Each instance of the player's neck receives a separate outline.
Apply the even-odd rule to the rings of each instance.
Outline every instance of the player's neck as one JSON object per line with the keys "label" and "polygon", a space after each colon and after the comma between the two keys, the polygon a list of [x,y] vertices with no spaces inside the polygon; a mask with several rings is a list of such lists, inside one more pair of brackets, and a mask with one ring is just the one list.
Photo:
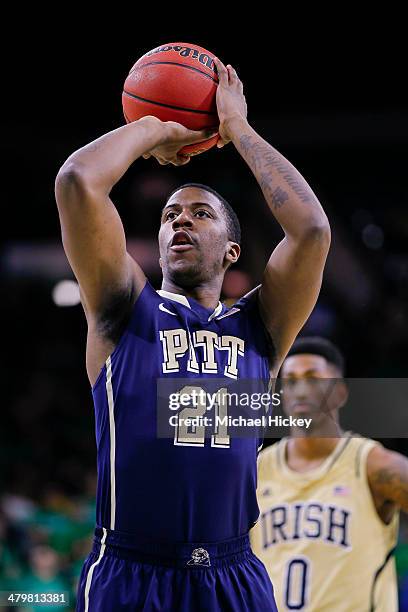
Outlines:
{"label": "player's neck", "polygon": [[299,459],[310,460],[322,459],[330,455],[339,442],[339,437],[331,438],[301,438],[291,437],[288,442],[288,454],[298,457]]}
{"label": "player's neck", "polygon": [[295,457],[306,462],[311,461],[323,460],[332,453],[344,433],[339,424],[331,421],[331,426],[313,431],[313,436],[297,435],[292,430],[288,443],[288,455]]}
{"label": "player's neck", "polygon": [[163,279],[161,289],[168,292],[193,298],[204,307],[210,309],[215,309],[219,302],[222,284],[222,280],[216,279],[205,284],[192,287],[185,288],[177,285],[169,279]]}

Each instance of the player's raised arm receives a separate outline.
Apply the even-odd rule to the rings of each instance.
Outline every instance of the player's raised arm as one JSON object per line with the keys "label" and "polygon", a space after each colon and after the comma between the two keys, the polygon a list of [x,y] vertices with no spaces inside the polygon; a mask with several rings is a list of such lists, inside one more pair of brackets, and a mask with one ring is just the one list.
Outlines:
{"label": "player's raised arm", "polygon": [[310,314],[317,300],[321,285],[323,270],[330,243],[330,228],[327,217],[315,195],[305,180],[289,161],[253,130],[246,120],[246,105],[242,84],[232,66],[225,67],[219,60],[215,60],[219,75],[219,85],[217,91],[217,105],[220,122],[220,135],[224,143],[231,140],[256,177],[271,211],[283,229],[285,236],[272,253],[265,270],[260,291],[260,307],[263,320],[271,335],[277,351],[277,368],[281,362]]}
{"label": "player's raised arm", "polygon": [[[61,223],[63,244],[69,261],[80,286],[82,301],[88,317],[101,315],[105,308],[109,308],[112,297],[122,296],[129,301],[134,301],[144,285],[145,277],[138,265],[127,253],[124,229],[118,213],[109,196],[110,191],[137,158],[153,156],[162,164],[184,165],[190,159],[176,155],[184,145],[205,140],[209,132],[193,132],[176,123],[160,121],[153,116],[144,118],[108,133],[72,154],[60,169],[56,179],[56,198]],[[141,217],[149,211],[141,211]]]}
{"label": "player's raised arm", "polygon": [[379,445],[372,449],[367,458],[367,476],[377,509],[384,522],[389,522],[393,513],[397,510],[400,509],[408,513],[408,458],[398,453],[388,450]]}

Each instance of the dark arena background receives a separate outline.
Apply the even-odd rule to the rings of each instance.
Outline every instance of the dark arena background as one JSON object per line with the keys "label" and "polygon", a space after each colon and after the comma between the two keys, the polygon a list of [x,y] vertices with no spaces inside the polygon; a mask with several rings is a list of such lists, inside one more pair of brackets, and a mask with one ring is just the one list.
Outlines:
{"label": "dark arena background", "polygon": [[[0,435],[0,591],[10,588],[28,591],[60,590],[68,592],[74,610],[76,582],[91,541],[95,514],[96,454],[92,398],[85,370],[86,321],[72,284],[73,277],[63,252],[53,184],[59,167],[73,151],[124,123],[121,106],[122,85],[135,60],[158,45],[179,40],[200,44],[234,66],[244,85],[250,123],[303,173],[322,203],[331,223],[332,243],[318,303],[301,333],[326,336],[338,344],[346,356],[348,377],[405,378],[408,370],[408,196],[407,181],[408,109],[402,95],[403,73],[395,63],[400,51],[384,41],[380,29],[363,41],[357,31],[344,30],[338,40],[319,30],[301,38],[274,34],[277,23],[267,32],[248,38],[221,21],[216,27],[196,29],[134,26],[138,34],[111,32],[116,26],[105,23],[103,30],[76,27],[67,33],[24,38],[25,55],[21,62],[4,62],[11,81],[1,119],[2,215],[1,273],[2,367],[2,411]],[[161,167],[153,160],[137,160],[111,194],[124,223],[129,249],[157,289],[161,281],[156,241],[161,207],[166,195],[179,184],[195,180],[214,187],[235,207],[243,228],[243,252],[238,264],[226,276],[222,297],[231,303],[257,284],[269,254],[283,233],[273,220],[254,177],[231,144],[222,150],[214,149],[195,158],[185,168]],[[408,610],[408,520],[402,516],[397,554],[401,610]],[[408,455],[407,430],[398,438],[381,440],[386,446]]]}

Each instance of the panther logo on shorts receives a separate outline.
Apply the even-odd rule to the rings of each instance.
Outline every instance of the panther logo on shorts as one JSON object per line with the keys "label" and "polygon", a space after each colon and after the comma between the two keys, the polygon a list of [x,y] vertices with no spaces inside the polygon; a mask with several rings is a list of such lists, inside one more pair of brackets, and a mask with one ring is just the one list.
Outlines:
{"label": "panther logo on shorts", "polygon": [[202,548],[194,549],[191,555],[191,559],[187,563],[187,565],[203,566],[207,566],[207,567],[211,566],[210,559],[208,551]]}

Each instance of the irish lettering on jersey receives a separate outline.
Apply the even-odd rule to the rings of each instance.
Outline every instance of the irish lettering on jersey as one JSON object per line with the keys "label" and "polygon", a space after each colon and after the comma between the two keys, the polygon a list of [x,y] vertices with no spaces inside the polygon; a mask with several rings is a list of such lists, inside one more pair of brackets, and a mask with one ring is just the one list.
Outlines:
{"label": "irish lettering on jersey", "polygon": [[292,504],[286,503],[273,506],[260,515],[260,525],[262,533],[262,548],[266,549],[281,542],[288,542],[303,539],[320,540],[330,545],[335,545],[348,548],[350,544],[350,523],[352,519],[350,510],[333,505],[312,501],[304,503],[300,502]]}

